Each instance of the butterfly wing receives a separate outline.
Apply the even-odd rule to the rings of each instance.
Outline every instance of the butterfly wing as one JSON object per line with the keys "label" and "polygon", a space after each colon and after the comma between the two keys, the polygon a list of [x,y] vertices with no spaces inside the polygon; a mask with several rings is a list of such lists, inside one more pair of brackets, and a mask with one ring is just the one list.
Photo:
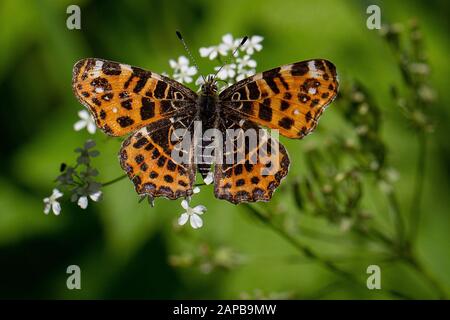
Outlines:
{"label": "butterfly wing", "polygon": [[122,136],[162,119],[167,119],[176,115],[183,114],[185,110],[194,108],[197,95],[190,89],[171,79],[143,69],[102,59],[88,58],[77,62],[73,69],[72,87],[75,95],[82,104],[88,108],[95,120],[98,127],[110,136]]}
{"label": "butterfly wing", "polygon": [[[149,125],[139,130],[125,140],[119,153],[120,164],[134,184],[137,193],[143,195],[148,195],[152,197],[165,197],[171,199],[188,196],[192,195],[192,191],[195,180],[195,176],[196,168],[193,161],[193,144],[189,142],[191,135],[189,128],[193,118],[191,115],[185,115],[173,122],[169,119],[165,119]],[[183,142],[187,144],[182,145]]]}
{"label": "butterfly wing", "polygon": [[338,82],[335,65],[326,60],[317,59],[290,64],[260,73],[238,82],[221,92],[219,97],[223,107],[245,119],[249,119],[260,125],[279,130],[281,135],[291,138],[302,138],[314,130],[322,113],[327,105],[337,96]]}
{"label": "butterfly wing", "polygon": [[[177,161],[173,157],[180,137],[173,137],[174,130],[188,127],[194,121],[196,110],[196,93],[179,83],[166,77],[135,67],[105,60],[89,58],[76,63],[73,70],[73,91],[80,102],[88,108],[95,120],[98,127],[110,136],[121,136],[134,132],[131,136],[124,140],[119,155],[120,164],[134,184],[137,193],[154,197],[162,196],[171,199],[191,195],[196,169],[192,161]],[[189,158],[192,153],[190,148],[185,151]]]}
{"label": "butterfly wing", "polygon": [[[251,120],[244,120],[230,114],[223,114],[221,124],[221,131],[229,133],[232,129],[237,133],[232,139],[229,135],[226,139],[227,143],[223,143],[223,157],[222,164],[215,164],[214,181],[214,192],[216,197],[220,199],[224,199],[236,204],[243,202],[269,201],[283,178],[287,175],[290,162],[287,152],[283,145],[273,138],[268,135],[266,130],[261,128]],[[250,134],[254,135],[253,144],[245,140],[244,134],[248,135]]]}

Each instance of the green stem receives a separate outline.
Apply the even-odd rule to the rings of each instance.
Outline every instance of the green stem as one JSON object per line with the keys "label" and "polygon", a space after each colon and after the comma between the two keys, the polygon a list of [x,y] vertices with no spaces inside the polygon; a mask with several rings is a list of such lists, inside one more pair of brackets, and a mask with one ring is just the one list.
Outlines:
{"label": "green stem", "polygon": [[426,159],[427,143],[426,134],[422,131],[419,136],[419,143],[418,160],[416,172],[416,177],[414,189],[413,196],[411,203],[411,208],[410,217],[411,221],[410,232],[410,237],[409,239],[411,243],[414,243],[417,237],[418,229],[420,222],[420,211],[422,199],[423,188],[424,180],[426,165]]}
{"label": "green stem", "polygon": [[420,274],[425,278],[434,289],[441,300],[447,300],[448,298],[446,293],[444,289],[441,285],[429,272],[417,259],[417,258],[411,255],[409,256],[404,258],[404,260]]}
{"label": "green stem", "polygon": [[[360,281],[352,274],[342,269],[334,264],[333,262],[318,255],[302,243],[297,239],[278,226],[272,223],[265,215],[260,212],[254,207],[248,204],[243,204],[244,207],[248,209],[248,211],[257,217],[267,225],[271,230],[275,232],[292,245],[305,256],[316,261],[329,270],[339,275],[359,287],[363,287]],[[413,299],[407,295],[406,295],[395,290],[390,290],[386,290],[392,295],[402,299]]]}
{"label": "green stem", "polygon": [[127,177],[127,175],[125,174],[123,175],[111,180],[104,183],[101,183],[103,187],[113,184]]}
{"label": "green stem", "polygon": [[402,216],[400,208],[396,195],[393,190],[392,192],[387,193],[387,198],[393,213],[394,221],[396,232],[396,236],[397,244],[398,248],[402,248],[403,246],[405,234],[405,227]]}

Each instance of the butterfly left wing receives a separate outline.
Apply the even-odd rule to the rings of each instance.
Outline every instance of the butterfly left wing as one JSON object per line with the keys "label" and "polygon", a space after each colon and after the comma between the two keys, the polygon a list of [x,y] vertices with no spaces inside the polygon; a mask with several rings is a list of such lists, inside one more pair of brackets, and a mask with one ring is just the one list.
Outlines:
{"label": "butterfly left wing", "polygon": [[165,197],[171,199],[175,199],[192,195],[195,178],[196,167],[193,161],[193,144],[191,143],[186,146],[181,144],[184,138],[191,139],[190,127],[194,119],[194,114],[190,113],[181,116],[176,119],[164,119],[143,128],[137,131],[125,140],[119,153],[119,158],[121,166],[134,184],[136,192],[141,195],[149,195],[151,198],[156,197]]}
{"label": "butterfly left wing", "polygon": [[113,136],[123,136],[145,126],[156,122],[162,119],[168,119],[177,115],[183,114],[188,110],[195,109],[196,93],[174,80],[140,68],[101,59],[89,58],[78,61],[73,68],[73,74],[72,83],[74,94],[83,105],[88,108],[95,120],[97,126],[107,134]]}
{"label": "butterfly left wing", "polygon": [[335,65],[326,60],[317,59],[299,62],[272,69],[240,81],[221,92],[219,96],[221,105],[231,112],[245,119],[249,119],[260,125],[274,129],[278,129],[281,135],[291,138],[302,138],[311,132],[316,128],[319,118],[326,106],[330,104],[337,95],[338,87],[338,82]]}

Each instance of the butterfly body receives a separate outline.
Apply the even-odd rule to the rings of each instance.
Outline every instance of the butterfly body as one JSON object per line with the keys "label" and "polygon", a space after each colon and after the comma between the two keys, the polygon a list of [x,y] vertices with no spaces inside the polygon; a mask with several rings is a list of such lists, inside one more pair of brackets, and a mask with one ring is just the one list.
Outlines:
{"label": "butterfly body", "polygon": [[[223,158],[211,157],[212,139],[204,138],[211,129],[216,129],[227,141],[227,131],[260,132],[262,127],[279,130],[280,135],[290,138],[301,139],[314,130],[324,109],[336,96],[338,88],[337,74],[334,65],[327,60],[319,59],[304,61],[272,69],[240,81],[218,93],[215,78],[208,77],[198,93],[169,78],[143,69],[101,59],[89,58],[77,62],[74,67],[72,83],[75,96],[90,110],[98,127],[111,136],[130,135],[123,143],[119,155],[120,164],[134,184],[138,194],[173,199],[192,195],[196,171],[205,177],[212,167],[214,174],[214,193],[217,198],[227,200],[235,204],[243,202],[268,201],[288,171],[290,162],[286,149],[272,137],[259,138],[254,146],[244,141],[243,146],[234,140],[230,149],[223,144]],[[200,137],[194,134],[197,124],[201,124]],[[231,156],[232,162],[226,161],[225,156]],[[185,141],[192,142],[183,147]],[[270,148],[275,143],[279,147]],[[201,152],[198,158],[198,146]]]}

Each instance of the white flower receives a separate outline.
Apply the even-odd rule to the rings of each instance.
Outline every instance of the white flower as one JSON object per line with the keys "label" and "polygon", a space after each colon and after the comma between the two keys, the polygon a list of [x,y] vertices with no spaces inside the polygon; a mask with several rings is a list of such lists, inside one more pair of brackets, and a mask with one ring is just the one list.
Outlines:
{"label": "white flower", "polygon": [[246,55],[242,58],[238,58],[236,59],[237,65],[238,70],[244,70],[247,68],[255,68],[257,64],[255,60],[252,60],[250,56],[248,55]]}
{"label": "white flower", "polygon": [[[232,35],[231,34],[227,34],[222,37],[222,41],[223,41],[221,45],[223,50],[229,51],[233,52],[239,45],[241,43],[242,39],[233,39]],[[236,51],[236,57],[238,53]]]}
{"label": "white flower", "polygon": [[77,121],[73,126],[75,131],[79,131],[86,127],[88,132],[93,135],[96,131],[96,126],[95,122],[87,110],[79,110],[78,115],[81,120]]}
{"label": "white flower", "polygon": [[178,61],[176,61],[172,59],[169,60],[169,64],[172,69],[174,69],[174,71],[178,71],[189,67],[189,59],[184,56],[180,56],[178,59]]}
{"label": "white flower", "polygon": [[45,204],[44,213],[47,214],[51,211],[49,210],[52,209],[52,210],[55,215],[59,215],[61,210],[61,208],[60,203],[56,200],[64,195],[57,189],[53,189],[52,194],[51,196],[43,199],[43,201]]}
{"label": "white flower", "polygon": [[224,45],[222,44],[221,44],[217,46],[204,47],[200,48],[199,51],[201,57],[209,57],[210,60],[212,60],[216,58],[219,54],[223,56],[227,55],[227,51]]}
{"label": "white flower", "polygon": [[213,181],[213,172],[210,171],[204,179],[204,183],[207,185],[211,184]]}
{"label": "white flower", "polygon": [[179,225],[184,225],[189,220],[192,227],[192,228],[196,229],[202,227],[203,223],[203,222],[200,216],[201,215],[206,211],[206,207],[202,205],[199,205],[193,208],[190,207],[188,202],[187,200],[183,200],[181,204],[181,205],[186,211],[179,217],[178,222]]}
{"label": "white flower", "polygon": [[246,52],[246,53],[250,55],[254,53],[255,51],[259,51],[262,50],[262,46],[260,43],[263,39],[263,37],[256,35],[251,37],[242,45],[241,50]]}
{"label": "white flower", "polygon": [[197,73],[197,71],[195,67],[190,67],[186,69],[185,69],[173,74],[173,78],[181,83],[191,83],[193,79],[191,77]]}
{"label": "white flower", "polygon": [[196,194],[200,192],[200,188],[198,187],[194,187],[193,190],[193,194]]}
{"label": "white flower", "polygon": [[175,70],[174,71],[173,78],[178,81],[182,83],[189,83],[193,81],[192,76],[196,74],[197,73],[197,69],[193,66],[189,66],[189,60],[184,56],[180,56],[177,61],[173,60],[169,60],[170,67]]}
{"label": "white flower", "polygon": [[236,78],[236,80],[237,82],[242,80],[246,78],[254,75],[256,70],[254,69],[247,70],[245,69],[241,69],[243,70],[239,70],[239,72]]}
{"label": "white flower", "polygon": [[232,63],[230,64],[224,65],[222,68],[218,66],[219,67],[215,67],[215,69],[217,72],[220,68],[220,70],[217,75],[218,78],[222,80],[226,80],[228,78],[234,78],[236,74],[236,64]]}
{"label": "white flower", "polygon": [[[78,199],[77,203],[80,208],[85,209],[87,208],[88,204],[88,197],[86,196],[82,196]],[[96,191],[90,194],[89,193],[89,198],[95,202],[99,201],[102,195],[102,192],[100,191]]]}

